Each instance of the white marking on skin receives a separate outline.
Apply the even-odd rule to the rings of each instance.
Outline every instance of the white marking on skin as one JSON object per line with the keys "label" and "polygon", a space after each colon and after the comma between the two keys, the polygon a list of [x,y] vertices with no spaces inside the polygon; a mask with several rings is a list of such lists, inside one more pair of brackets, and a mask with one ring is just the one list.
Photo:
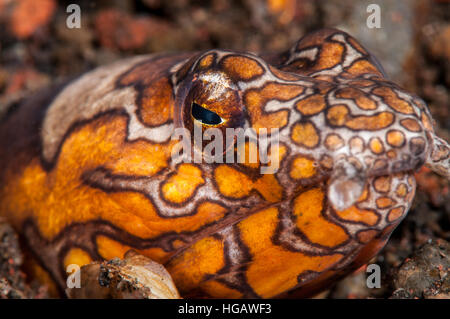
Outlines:
{"label": "white marking on skin", "polygon": [[290,133],[290,129],[287,129],[290,128],[293,124],[302,119],[302,117],[300,113],[294,110],[290,110],[289,119],[289,123],[286,127],[286,128],[282,129],[282,131],[284,134],[288,134]]}
{"label": "white marking on skin", "polygon": [[315,72],[310,75],[311,77],[324,76],[330,76],[332,77],[337,75],[341,73],[343,70],[342,64],[337,64],[336,66],[331,69],[328,69]]}
{"label": "white marking on skin", "polygon": [[143,125],[139,120],[136,115],[137,107],[135,104],[126,104],[124,107],[127,112],[129,116],[128,131],[128,140],[135,140],[141,138],[148,140],[155,143],[161,143],[165,142],[169,140],[174,130],[174,126],[173,122],[168,123],[157,127],[150,128]]}
{"label": "white marking on skin", "polygon": [[[282,109],[288,109],[291,103],[282,102],[274,100],[272,100],[265,104],[264,110],[267,112],[276,112]],[[289,100],[288,102],[290,102]]]}
{"label": "white marking on skin", "polygon": [[317,57],[318,52],[318,48],[317,47],[309,49],[303,50],[302,50],[293,54],[291,54],[290,58],[283,64],[286,65],[287,65],[291,63],[295,60],[302,58],[305,58],[311,61],[315,61]]}
{"label": "white marking on skin", "polygon": [[171,73],[175,73],[179,71],[184,64],[188,61],[189,61],[190,58],[186,58],[186,59],[176,64],[171,67],[169,72]]}
{"label": "white marking on skin", "polygon": [[332,39],[341,43],[345,45],[346,49],[346,53],[344,62],[342,63],[343,67],[347,67],[352,64],[355,60],[363,56],[362,55],[362,54],[355,50],[345,39],[344,35],[340,34],[335,34],[332,38]]}
{"label": "white marking on skin", "polygon": [[300,94],[296,96],[289,100],[285,101],[271,100],[265,104],[264,109],[265,112],[275,112],[284,109],[290,110],[295,108],[294,106],[297,101],[304,99],[310,94],[313,93],[312,89],[308,87],[305,87],[303,93]]}
{"label": "white marking on skin", "polygon": [[333,176],[328,190],[328,198],[335,209],[341,211],[350,207],[356,202],[363,192],[366,180],[351,163],[344,161],[334,166]]}
{"label": "white marking on skin", "polygon": [[48,162],[54,157],[61,142],[67,131],[74,123],[91,119],[97,114],[121,108],[126,104],[131,104],[135,103],[136,93],[134,89],[130,87],[119,89],[114,88],[118,76],[122,74],[141,61],[151,58],[151,55],[135,57],[130,59],[122,60],[111,65],[104,66],[87,73],[68,86],[57,96],[49,107],[42,126],[41,136],[43,145],[43,156]]}
{"label": "white marking on skin", "polygon": [[266,84],[273,82],[279,84],[294,84],[299,86],[303,86],[305,88],[311,88],[315,84],[312,80],[307,80],[306,77],[302,77],[302,79],[294,80],[284,80],[280,79],[275,76],[270,72],[266,72],[264,75],[254,80],[249,82],[245,82],[241,81],[238,85],[240,90],[244,91],[255,88],[255,89],[262,88]]}
{"label": "white marking on skin", "polygon": [[208,93],[208,100],[212,101],[220,99],[226,95],[231,90],[237,90],[237,88],[223,72],[219,72],[215,71],[216,72],[210,72],[204,73],[199,76],[199,80],[203,81],[206,85],[206,89]]}

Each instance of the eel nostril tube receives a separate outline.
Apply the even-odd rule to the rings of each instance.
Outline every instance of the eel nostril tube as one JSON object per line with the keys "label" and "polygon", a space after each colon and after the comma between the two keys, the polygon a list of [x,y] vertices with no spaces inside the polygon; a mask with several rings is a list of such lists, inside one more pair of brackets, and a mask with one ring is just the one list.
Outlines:
{"label": "eel nostril tube", "polygon": [[366,180],[365,175],[351,163],[346,161],[340,161],[335,166],[330,180],[330,184],[328,192],[328,197],[332,205],[336,210],[341,211],[351,207],[360,197],[363,192]]}

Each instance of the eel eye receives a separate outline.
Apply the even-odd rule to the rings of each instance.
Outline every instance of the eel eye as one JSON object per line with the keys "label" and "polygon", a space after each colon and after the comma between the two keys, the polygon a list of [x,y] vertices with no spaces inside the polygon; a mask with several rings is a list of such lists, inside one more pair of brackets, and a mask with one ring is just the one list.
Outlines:
{"label": "eel eye", "polygon": [[219,115],[205,108],[194,102],[193,101],[192,106],[191,113],[193,117],[194,118],[204,124],[211,125],[217,125],[223,123],[224,121]]}

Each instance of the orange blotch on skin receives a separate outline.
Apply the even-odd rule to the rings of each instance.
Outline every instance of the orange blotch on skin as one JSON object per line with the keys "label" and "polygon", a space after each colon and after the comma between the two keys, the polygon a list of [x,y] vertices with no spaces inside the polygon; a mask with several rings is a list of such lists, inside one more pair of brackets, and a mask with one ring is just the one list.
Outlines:
{"label": "orange blotch on skin", "polygon": [[413,108],[409,103],[402,99],[400,99],[392,89],[388,87],[377,87],[379,88],[375,88],[372,92],[377,95],[383,98],[388,105],[393,109],[398,112],[405,114],[413,114],[415,113]]}
{"label": "orange blotch on skin", "polygon": [[360,197],[359,197],[357,202],[363,202],[367,200],[369,196],[369,188],[368,183],[364,188],[364,189]]}
{"label": "orange blotch on skin", "polygon": [[360,60],[350,65],[346,70],[350,75],[356,76],[364,74],[373,74],[377,75],[381,77],[382,75],[376,67],[372,64],[366,60]]}
{"label": "orange blotch on skin", "polygon": [[316,114],[320,112],[324,109],[326,105],[324,96],[322,95],[317,94],[306,98],[301,100],[296,103],[296,107],[298,111],[302,113],[303,115],[307,116]]}
{"label": "orange blotch on skin", "polygon": [[348,120],[345,125],[347,127],[354,130],[368,130],[373,131],[382,129],[387,127],[393,123],[394,117],[392,113],[386,112],[381,112],[371,116],[356,116]]}
{"label": "orange blotch on skin", "polygon": [[[241,155],[241,156],[237,158],[237,162],[251,168],[259,168],[260,166],[260,159],[259,152],[257,146],[257,144],[252,141],[247,141],[244,145],[244,151],[237,153],[237,156]],[[254,157],[251,157],[251,153],[252,155]]]}
{"label": "orange blotch on skin", "polygon": [[400,121],[400,124],[405,128],[410,131],[415,132],[420,132],[422,129],[420,125],[416,120],[407,118],[409,119],[404,119]]}
{"label": "orange blotch on skin", "polygon": [[394,115],[389,112],[380,112],[376,114],[369,116],[361,115],[353,116],[349,113],[348,108],[344,105],[335,105],[330,108],[327,113],[327,118],[331,125],[336,126],[345,126],[353,130],[364,130],[373,131],[380,130],[387,127],[393,123],[394,119]]}
{"label": "orange blotch on skin", "polygon": [[377,214],[372,211],[363,209],[359,209],[355,206],[351,206],[351,207],[343,211],[336,211],[337,216],[342,219],[348,221],[363,223],[370,226],[375,226],[378,221],[379,218]]}
{"label": "orange blotch on skin", "polygon": [[282,188],[276,179],[274,175],[269,174],[265,174],[260,178],[254,182],[245,174],[234,169],[226,165],[222,165],[217,167],[214,173],[219,190],[224,196],[235,198],[242,198],[250,195],[251,191],[254,190],[258,191],[266,201],[275,202],[281,200],[282,194]]}
{"label": "orange blotch on skin", "polygon": [[138,112],[142,120],[146,125],[153,126],[159,126],[173,119],[173,105],[174,103],[172,89],[167,78],[162,78],[162,79],[153,83],[146,88],[140,101],[141,103]]}
{"label": "orange blotch on skin", "polygon": [[308,148],[312,148],[316,147],[319,143],[320,139],[319,135],[314,125],[310,122],[306,122],[304,123],[296,123],[292,129],[291,133],[291,137],[293,141],[297,144]]}
{"label": "orange blotch on skin", "polygon": [[205,237],[195,243],[182,253],[178,255],[167,263],[165,266],[171,275],[177,287],[182,293],[199,287],[204,281],[206,276],[216,274],[225,266],[225,260],[223,251],[224,247],[222,240],[217,239],[213,237]]}
{"label": "orange blotch on skin", "polygon": [[384,146],[382,141],[377,137],[370,139],[369,146],[370,150],[375,154],[380,154],[384,152]]}
{"label": "orange blotch on skin", "polygon": [[296,225],[312,243],[328,247],[334,247],[343,243],[348,240],[348,236],[343,228],[325,219],[322,214],[324,195],[323,191],[319,188],[314,188],[300,194],[294,201],[294,208],[293,213],[296,218]]}
{"label": "orange blotch on skin", "polygon": [[242,198],[248,196],[253,188],[253,184],[251,180],[247,175],[232,168],[226,165],[221,165],[215,169],[214,173],[216,182],[220,192],[224,195],[228,197],[237,198]]}
{"label": "orange blotch on skin", "polygon": [[327,113],[327,118],[332,125],[337,126],[344,126],[347,121],[348,117],[348,110],[346,106],[342,105],[335,105],[330,108]]}
{"label": "orange blotch on skin", "polygon": [[282,127],[287,124],[288,116],[288,110],[282,110],[269,114],[263,114],[262,109],[266,102],[256,91],[249,91],[245,96],[246,104],[248,108],[252,123],[252,127],[255,129],[266,128],[273,128]]}
{"label": "orange blotch on skin", "polygon": [[404,207],[397,207],[390,210],[387,218],[389,222],[391,222],[395,221],[401,217],[403,216],[405,209]]}
{"label": "orange blotch on skin", "polygon": [[344,141],[339,135],[332,133],[328,135],[325,140],[325,145],[327,149],[334,151],[339,149],[343,147],[344,145]]}
{"label": "orange blotch on skin", "polygon": [[104,199],[104,203],[99,202],[96,206],[102,206],[101,212],[105,219],[127,231],[140,237],[146,238],[158,236],[168,232],[174,232],[193,231],[197,230],[201,227],[214,222],[222,218],[226,212],[225,208],[215,203],[203,204],[208,205],[209,209],[200,209],[202,206],[197,209],[197,213],[190,216],[179,217],[168,221],[167,218],[160,217],[155,209],[143,194],[130,192],[114,193]]}
{"label": "orange blotch on skin", "polygon": [[209,67],[213,63],[214,59],[214,55],[212,54],[208,54],[208,55],[202,58],[198,64],[200,68],[204,68],[202,69]]}
{"label": "orange blotch on skin", "polygon": [[430,118],[426,113],[422,111],[421,117],[421,121],[424,126],[426,130],[434,132],[433,122]]}
{"label": "orange blotch on skin", "polygon": [[339,90],[336,94],[337,98],[353,99],[358,107],[364,110],[373,110],[377,108],[376,102],[372,100],[362,91],[354,88],[348,87],[349,88],[344,88]]}
{"label": "orange blotch on skin", "polygon": [[388,197],[380,197],[376,199],[376,204],[378,208],[383,209],[388,208],[395,204],[395,201],[392,199]]}
{"label": "orange blotch on skin", "polygon": [[300,273],[307,271],[313,271],[320,272],[331,267],[343,257],[341,254],[334,254],[326,256],[307,256],[299,252],[295,252],[289,251],[280,246],[274,245],[272,241],[278,222],[278,210],[275,208],[270,208],[252,215],[239,223],[239,227],[244,244],[248,247],[253,258],[246,271],[246,276],[249,284],[257,294],[265,298],[270,298],[293,288],[298,284],[297,277]]}
{"label": "orange blotch on skin", "polygon": [[101,235],[96,238],[98,252],[103,259],[108,260],[115,258],[123,258],[126,252],[132,248],[117,241]]}
{"label": "orange blotch on skin", "polygon": [[405,141],[405,137],[403,133],[397,130],[392,130],[388,132],[386,136],[386,140],[388,144],[394,147],[401,147],[404,145]]}
{"label": "orange blotch on skin", "polygon": [[[285,146],[281,145],[271,145],[267,153],[268,163],[260,163],[260,155],[256,143],[251,141],[244,144],[244,150],[237,154],[237,162],[242,164],[248,167],[256,169],[262,166],[268,169],[270,168],[273,169],[274,173],[277,171],[281,162],[286,154],[287,150]],[[235,149],[238,150],[237,146]],[[254,154],[251,156],[249,155]]]}
{"label": "orange blotch on skin", "polygon": [[143,141],[132,142],[131,147],[125,146],[124,147],[125,152],[118,158],[105,165],[114,173],[120,175],[152,176],[166,166],[168,155],[167,148],[156,145],[150,145]]}
{"label": "orange blotch on skin", "polygon": [[378,231],[374,230],[368,230],[364,231],[358,232],[357,237],[360,242],[364,244],[365,244],[371,241],[378,233]]}
{"label": "orange blotch on skin", "polygon": [[401,197],[402,198],[406,196],[408,192],[408,188],[407,188],[406,184],[402,183],[397,186],[396,191],[397,196]]}
{"label": "orange blotch on skin", "polygon": [[289,173],[292,178],[295,179],[311,178],[312,177],[316,174],[316,169],[315,162],[312,160],[305,157],[299,156],[292,161],[291,168]]}
{"label": "orange blotch on skin", "polygon": [[344,47],[342,44],[331,42],[324,42],[322,45],[321,52],[320,56],[313,70],[320,70],[324,69],[331,68],[338,64],[342,61],[342,56],[344,51]]}
{"label": "orange blotch on skin", "polygon": [[272,145],[268,153],[268,158],[269,160],[267,164],[264,164],[265,168],[267,169],[266,174],[274,174],[278,171],[280,163],[281,163],[287,153],[287,148],[283,145],[277,145],[279,146]]}
{"label": "orange blotch on skin", "polygon": [[273,202],[277,202],[281,200],[282,196],[283,188],[279,184],[277,180],[274,175],[270,174],[265,174],[254,183],[254,188],[268,201]]}
{"label": "orange blotch on skin", "polygon": [[257,61],[247,57],[239,56],[231,56],[223,58],[225,59],[221,62],[226,73],[228,73],[231,78],[236,81],[247,81],[262,75],[264,74],[264,70]]}
{"label": "orange blotch on skin", "polygon": [[75,264],[81,267],[82,266],[88,264],[92,262],[92,259],[88,253],[82,249],[78,248],[73,248],[68,251],[68,252],[64,258],[64,269],[67,269],[68,265]]}
{"label": "orange blotch on skin", "polygon": [[164,183],[161,190],[163,195],[165,199],[174,203],[182,203],[189,199],[194,193],[197,188],[205,182],[202,176],[202,172],[199,168],[194,165],[190,164],[181,164],[178,168],[177,173],[169,178],[166,183]]}
{"label": "orange blotch on skin", "polygon": [[415,175],[412,175],[408,177],[408,182],[409,184],[412,188],[412,190],[407,194],[406,199],[409,203],[410,202],[413,200],[415,194],[415,190],[416,182],[414,176]]}
{"label": "orange blotch on skin", "polygon": [[373,184],[376,191],[381,193],[385,193],[389,192],[391,184],[391,177],[389,176],[382,176],[375,178],[374,183],[375,184]]}
{"label": "orange blotch on skin", "polygon": [[100,119],[92,124],[88,124],[79,131],[74,134],[64,143],[61,158],[68,161],[72,158],[80,163],[85,163],[92,166],[99,165],[109,169],[114,173],[120,175],[128,175],[151,176],[155,174],[167,166],[168,160],[171,155],[171,148],[176,142],[164,146],[153,144],[140,140],[129,142],[124,142],[126,138],[126,125],[127,121],[126,117],[118,116],[112,119]]}
{"label": "orange blotch on skin", "polygon": [[252,127],[257,130],[261,128],[277,128],[285,126],[288,120],[288,110],[281,110],[271,113],[265,114],[263,109],[267,102],[274,100],[287,101],[293,99],[305,90],[302,86],[291,84],[268,83],[262,88],[249,90],[244,96],[244,101],[251,119]]}

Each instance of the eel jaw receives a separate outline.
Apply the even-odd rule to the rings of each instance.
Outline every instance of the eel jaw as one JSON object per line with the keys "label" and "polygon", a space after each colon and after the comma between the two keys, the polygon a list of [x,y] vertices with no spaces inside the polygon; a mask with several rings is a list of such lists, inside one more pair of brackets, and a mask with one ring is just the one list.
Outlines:
{"label": "eel jaw", "polygon": [[446,141],[439,137],[434,134],[431,135],[432,141],[432,145],[431,150],[425,164],[429,168],[436,173],[450,180],[450,145]]}

